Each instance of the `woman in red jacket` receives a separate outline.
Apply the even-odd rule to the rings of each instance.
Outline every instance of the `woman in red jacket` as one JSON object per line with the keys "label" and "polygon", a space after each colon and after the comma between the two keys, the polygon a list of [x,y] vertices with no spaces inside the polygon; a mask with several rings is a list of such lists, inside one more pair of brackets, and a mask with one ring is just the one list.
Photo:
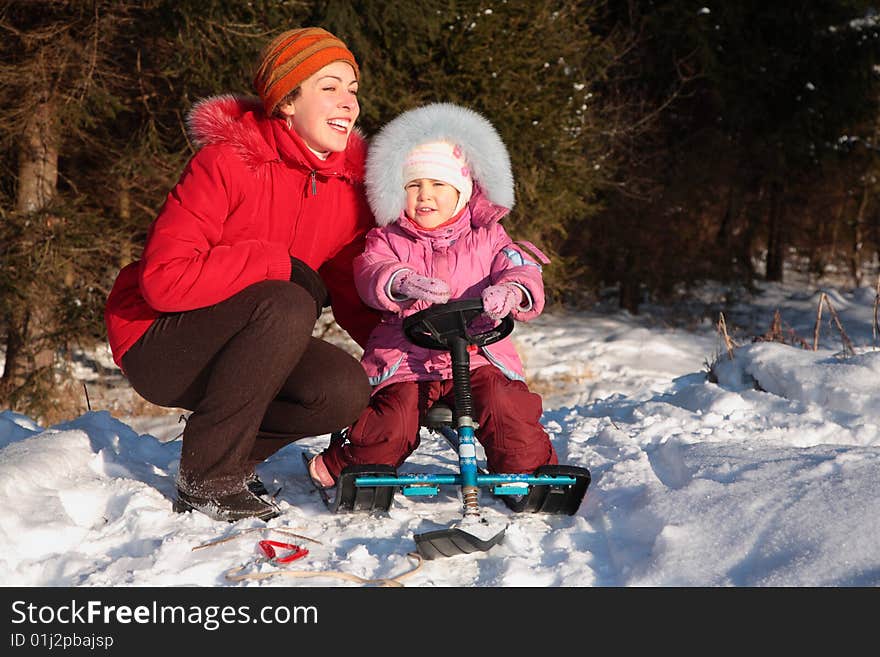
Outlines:
{"label": "woman in red jacket", "polygon": [[254,467],[287,444],[303,437],[329,433],[351,424],[368,402],[371,387],[359,362],[344,351],[311,335],[323,307],[331,304],[336,321],[362,346],[378,318],[358,297],[352,278],[352,259],[363,250],[364,236],[373,223],[363,190],[364,140],[353,129],[359,114],[357,95],[359,71],[355,58],[342,41],[321,28],[301,28],[280,34],[263,49],[254,82],[259,99],[220,95],[197,103],[187,119],[191,135],[198,148],[150,229],[141,260],[122,269],[106,302],[105,319],[114,359],[139,394],[154,404],[193,410],[184,429],[175,510],[199,510],[218,520],[276,517],[278,507],[259,496],[266,493]]}

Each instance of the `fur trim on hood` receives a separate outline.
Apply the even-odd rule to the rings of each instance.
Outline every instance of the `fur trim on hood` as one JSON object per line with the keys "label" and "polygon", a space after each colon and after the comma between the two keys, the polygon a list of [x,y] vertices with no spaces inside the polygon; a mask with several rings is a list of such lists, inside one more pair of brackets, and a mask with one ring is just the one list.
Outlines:
{"label": "fur trim on hood", "polygon": [[[261,101],[255,97],[225,94],[206,98],[196,102],[187,115],[186,120],[188,134],[194,146],[200,148],[212,144],[225,144],[230,146],[250,169],[255,169],[268,162],[279,161],[279,154],[274,145],[268,142],[260,127],[267,119]],[[354,182],[363,182],[366,153],[366,144],[360,132],[355,128],[349,137],[342,170],[339,174]]]}
{"label": "fur trim on hood", "polygon": [[509,211],[514,205],[514,184],[509,155],[503,142],[492,124],[480,114],[465,107],[449,103],[433,103],[403,113],[385,125],[371,141],[366,163],[367,196],[378,225],[385,226],[397,220],[406,205],[403,175],[403,164],[409,152],[419,144],[436,141],[448,141],[460,147],[469,165],[474,182],[490,202]]}

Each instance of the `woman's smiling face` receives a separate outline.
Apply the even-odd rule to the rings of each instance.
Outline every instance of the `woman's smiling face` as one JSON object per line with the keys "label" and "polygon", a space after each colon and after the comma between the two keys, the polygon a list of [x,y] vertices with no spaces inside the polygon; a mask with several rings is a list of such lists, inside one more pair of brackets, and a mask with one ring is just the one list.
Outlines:
{"label": "woman's smiling face", "polygon": [[347,62],[337,61],[325,66],[304,81],[300,86],[300,92],[294,99],[279,106],[279,110],[287,117],[291,125],[308,147],[319,153],[339,152],[345,150],[349,136],[359,115],[360,110],[357,97],[358,81],[353,68]]}

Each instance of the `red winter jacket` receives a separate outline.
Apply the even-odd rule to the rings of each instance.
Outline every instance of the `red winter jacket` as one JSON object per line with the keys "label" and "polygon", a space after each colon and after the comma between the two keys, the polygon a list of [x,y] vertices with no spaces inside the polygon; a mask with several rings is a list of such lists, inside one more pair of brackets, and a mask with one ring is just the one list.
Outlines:
{"label": "red winter jacket", "polygon": [[105,321],[114,361],[121,367],[122,356],[161,314],[203,308],[225,300],[250,285],[265,280],[288,280],[291,272],[290,256],[295,256],[319,272],[328,289],[335,320],[363,347],[379,315],[362,303],[353,284],[352,259],[363,250],[365,234],[374,224],[363,190],[365,143],[356,132],[350,136],[347,149],[321,161],[281,119],[266,117],[258,100],[225,95],[198,102],[188,117],[190,132],[199,150],[189,162],[148,233],[142,259],[121,269],[105,307]]}

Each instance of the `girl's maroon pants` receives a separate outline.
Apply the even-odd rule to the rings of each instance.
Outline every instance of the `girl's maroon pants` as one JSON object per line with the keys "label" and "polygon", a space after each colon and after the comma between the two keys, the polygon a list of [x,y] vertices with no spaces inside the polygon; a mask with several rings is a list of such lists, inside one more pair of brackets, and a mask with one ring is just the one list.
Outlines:
{"label": "girl's maroon pants", "polygon": [[[486,453],[488,470],[497,473],[531,473],[541,465],[558,463],[557,455],[545,431],[539,421],[542,414],[541,396],[530,391],[524,382],[507,379],[495,366],[483,366],[471,371],[471,383],[475,420],[479,425],[475,435]],[[379,389],[372,396],[369,404],[348,433],[347,442],[332,442],[323,455],[324,463],[333,477],[337,479],[344,466],[362,464],[381,464],[399,467],[419,445],[419,428],[428,409],[439,400],[454,406],[453,380],[438,381],[394,383]]]}

